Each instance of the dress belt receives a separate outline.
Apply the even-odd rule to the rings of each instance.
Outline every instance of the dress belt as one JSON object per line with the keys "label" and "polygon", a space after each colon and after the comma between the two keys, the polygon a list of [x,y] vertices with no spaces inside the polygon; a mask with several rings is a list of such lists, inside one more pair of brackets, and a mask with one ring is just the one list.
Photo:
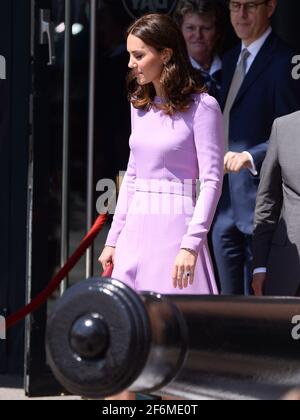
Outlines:
{"label": "dress belt", "polygon": [[190,197],[196,197],[196,182],[193,180],[173,180],[149,179],[145,179],[137,178],[135,181],[135,190],[137,191],[144,192],[157,193],[172,194]]}

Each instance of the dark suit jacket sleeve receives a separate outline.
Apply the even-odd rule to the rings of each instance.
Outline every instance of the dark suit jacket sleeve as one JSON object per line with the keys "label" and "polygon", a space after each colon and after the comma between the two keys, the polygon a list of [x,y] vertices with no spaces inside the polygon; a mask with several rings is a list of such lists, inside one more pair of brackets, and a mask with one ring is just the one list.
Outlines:
{"label": "dark suit jacket sleeve", "polygon": [[[275,83],[274,90],[275,94],[274,101],[274,107],[273,112],[274,120],[285,115],[291,114],[296,111],[300,110],[300,80],[293,79],[292,74],[292,54],[288,54],[280,64],[277,69],[274,69]],[[258,170],[265,157],[267,151],[268,145],[267,139],[262,139],[262,142],[258,144],[249,150],[248,151],[252,156]]]}
{"label": "dark suit jacket sleeve", "polygon": [[247,151],[252,155],[254,163],[257,169],[259,169],[261,164],[265,158],[268,147],[268,143],[267,141],[263,141],[263,142],[253,147],[248,150]]}
{"label": "dark suit jacket sleeve", "polygon": [[277,227],[277,225],[281,212],[283,199],[282,188],[282,181],[281,170],[278,158],[278,148],[277,144],[278,140],[277,135],[277,121],[275,121],[273,127],[268,151],[262,167],[261,175],[261,179],[258,191],[255,214],[255,226],[253,240],[253,268],[266,267],[271,246],[273,235]]}

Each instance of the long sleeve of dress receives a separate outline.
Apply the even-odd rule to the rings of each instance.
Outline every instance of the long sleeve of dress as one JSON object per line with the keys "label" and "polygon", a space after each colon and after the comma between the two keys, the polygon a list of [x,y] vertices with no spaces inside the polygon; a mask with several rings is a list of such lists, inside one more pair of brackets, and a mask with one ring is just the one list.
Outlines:
{"label": "long sleeve of dress", "polygon": [[[129,158],[127,169],[121,186],[115,213],[111,227],[109,232],[107,238],[105,246],[110,246],[115,247],[120,234],[124,226],[126,221],[126,217],[135,191],[136,167],[134,157],[131,151]],[[134,125],[133,116],[133,111],[132,113],[131,119],[132,121],[132,129]]]}
{"label": "long sleeve of dress", "polygon": [[200,194],[196,204],[193,216],[188,228],[187,232],[184,236],[181,243],[181,248],[188,248],[198,252],[202,241],[206,239],[207,234],[210,229],[213,220],[217,205],[221,195],[224,169],[224,140],[222,116],[219,106],[216,100],[210,96],[206,96],[201,100],[195,113],[194,122],[194,137],[199,169],[200,189]]}

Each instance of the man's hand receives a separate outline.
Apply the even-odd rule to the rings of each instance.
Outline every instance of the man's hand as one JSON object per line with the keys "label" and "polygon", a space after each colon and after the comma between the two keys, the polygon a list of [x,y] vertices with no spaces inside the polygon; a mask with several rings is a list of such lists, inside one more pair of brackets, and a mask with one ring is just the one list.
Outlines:
{"label": "man's hand", "polygon": [[240,153],[230,152],[231,151],[227,152],[224,158],[224,172],[226,173],[230,172],[237,173],[241,171],[243,169],[251,169],[251,161],[248,154],[244,152]]}
{"label": "man's hand", "polygon": [[258,274],[254,274],[252,282],[252,288],[256,297],[259,297],[264,295],[264,288],[267,276],[267,273],[256,273]]}

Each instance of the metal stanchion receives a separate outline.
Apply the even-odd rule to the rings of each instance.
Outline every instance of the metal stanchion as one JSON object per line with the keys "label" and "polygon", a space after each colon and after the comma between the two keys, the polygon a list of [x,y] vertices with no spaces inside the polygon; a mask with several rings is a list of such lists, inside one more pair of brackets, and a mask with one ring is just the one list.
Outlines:
{"label": "metal stanchion", "polygon": [[[96,0],[90,0],[90,60],[89,83],[89,99],[88,122],[88,151],[87,174],[87,232],[91,227],[93,222],[94,212],[94,135],[95,105],[95,90],[96,68],[96,18],[97,4]],[[93,273],[93,245],[87,250],[86,263],[86,278],[89,278]]]}
{"label": "metal stanchion", "polygon": [[[70,101],[70,71],[71,49],[71,32],[72,28],[71,15],[71,0],[65,0],[65,40],[64,63],[64,99],[63,132],[63,154],[62,177],[62,193],[61,238],[61,266],[64,266],[69,256],[69,133]],[[68,285],[68,278],[62,282],[60,289],[61,296],[64,293]]]}

